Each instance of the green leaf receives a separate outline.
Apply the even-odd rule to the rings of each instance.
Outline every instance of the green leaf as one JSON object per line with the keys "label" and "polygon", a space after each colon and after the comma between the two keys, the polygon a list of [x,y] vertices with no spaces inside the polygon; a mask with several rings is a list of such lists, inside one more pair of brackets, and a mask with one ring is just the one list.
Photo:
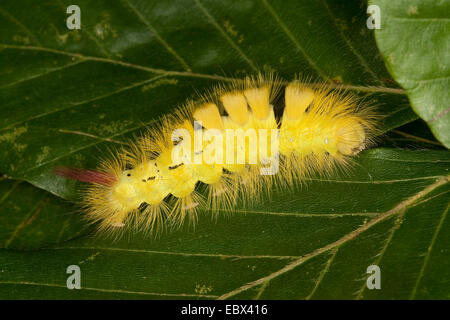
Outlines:
{"label": "green leaf", "polygon": [[272,70],[289,80],[300,74],[333,83],[333,79],[362,95],[370,94],[374,102],[380,105],[380,112],[385,115],[383,130],[387,131],[418,118],[408,106],[407,97],[401,89],[387,86],[392,82],[377,51],[372,31],[367,29],[365,23],[365,5],[357,1],[345,5],[322,1],[297,2],[271,1],[248,1],[237,4],[233,1],[168,1],[151,3],[132,1],[96,1],[95,7],[91,1],[78,1],[82,14],[82,30],[68,30],[65,23],[68,1],[29,1],[27,13],[22,10],[23,5],[11,0],[3,3],[0,9],[0,62],[4,71],[0,81],[0,171],[15,179],[24,180],[62,197],[74,199],[77,184],[55,177],[51,169],[58,165],[95,167],[106,146],[117,145],[141,131],[144,126],[216,84],[260,70]]}
{"label": "green leaf", "polygon": [[380,6],[381,16],[381,29],[375,31],[376,41],[385,60],[388,69],[396,81],[407,91],[412,107],[420,117],[426,121],[438,140],[450,148],[450,109],[449,105],[450,79],[450,61],[448,57],[450,40],[450,20],[449,16],[450,8],[450,1],[404,0],[400,1],[378,0],[373,0],[369,3]]}
{"label": "green leaf", "polygon": [[392,130],[387,134],[383,138],[384,142],[380,143],[380,146],[387,147],[404,148],[415,149],[428,149],[445,150],[446,148],[439,142],[436,139],[430,130],[426,122],[421,119],[417,119],[417,120],[409,123],[403,126],[396,129]]}
{"label": "green leaf", "polygon": [[[396,86],[386,69],[376,47],[372,31],[366,28],[366,4],[357,0],[344,2],[326,1],[168,1],[78,1],[82,14],[82,30],[70,32],[65,25],[67,1],[7,1],[0,3],[0,171],[6,175],[0,183],[0,247],[0,279],[0,298],[269,298],[448,298],[449,264],[448,253],[449,151],[392,150],[379,148],[366,151],[358,158],[354,170],[345,177],[309,181],[307,187],[274,191],[262,204],[250,208],[238,207],[232,215],[220,214],[216,222],[208,211],[202,211],[197,226],[165,233],[157,239],[144,238],[142,234],[130,234],[118,241],[89,236],[75,206],[55,196],[74,200],[80,185],[54,176],[51,169],[59,164],[93,168],[107,147],[118,146],[185,102],[214,85],[261,70],[274,71],[290,81],[298,73],[335,85],[339,81],[347,88],[377,103],[384,117],[382,131],[386,132],[417,120],[404,91]],[[382,269],[383,291],[365,291],[366,267],[377,263]],[[82,290],[68,290],[66,268],[73,264],[79,265],[82,273]]]}
{"label": "green leaf", "polygon": [[3,180],[0,183],[0,248],[29,249],[35,249],[66,241],[76,237],[83,233],[86,228],[85,223],[82,222],[81,216],[73,205],[50,194],[21,181]]}
{"label": "green leaf", "polygon": [[[203,212],[195,229],[186,225],[183,229],[165,233],[156,239],[143,238],[141,234],[128,235],[119,241],[90,237],[80,238],[33,252],[2,251],[0,255],[0,298],[10,297],[9,292],[15,292],[15,298],[209,298],[284,299],[329,298],[345,299],[358,298],[404,299],[411,298],[450,298],[449,224],[448,213],[450,196],[449,171],[450,155],[448,151],[409,151],[382,149],[374,149],[363,155],[351,177],[345,180],[323,180],[293,191],[280,192],[272,196],[270,203],[256,208],[236,210],[232,215],[219,215],[217,220],[211,219],[209,212]],[[82,290],[70,290],[66,288],[66,267],[73,264],[81,267]],[[377,265],[381,268],[382,290],[368,290],[366,286],[366,270],[369,265]]]}

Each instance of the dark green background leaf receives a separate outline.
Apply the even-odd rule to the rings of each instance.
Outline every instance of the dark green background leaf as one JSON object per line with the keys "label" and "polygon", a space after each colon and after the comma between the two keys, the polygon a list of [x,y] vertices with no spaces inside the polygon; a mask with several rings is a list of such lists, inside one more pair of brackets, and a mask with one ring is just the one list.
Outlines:
{"label": "dark green background leaf", "polygon": [[381,12],[381,29],[375,31],[376,39],[381,52],[385,58],[386,64],[394,78],[408,93],[412,107],[420,117],[426,121],[437,138],[449,148],[450,144],[450,108],[449,104],[450,80],[450,1],[406,0],[393,1],[385,0],[374,0],[369,3],[379,5]]}

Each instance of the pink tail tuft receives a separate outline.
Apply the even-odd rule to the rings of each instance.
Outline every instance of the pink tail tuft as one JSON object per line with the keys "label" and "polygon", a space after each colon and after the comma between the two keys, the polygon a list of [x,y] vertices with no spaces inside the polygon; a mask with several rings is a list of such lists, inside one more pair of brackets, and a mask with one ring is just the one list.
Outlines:
{"label": "pink tail tuft", "polygon": [[91,183],[98,184],[106,186],[110,186],[114,185],[117,181],[117,179],[114,175],[96,171],[78,168],[66,167],[63,166],[59,167],[53,168],[53,172],[58,175],[71,179],[79,181]]}

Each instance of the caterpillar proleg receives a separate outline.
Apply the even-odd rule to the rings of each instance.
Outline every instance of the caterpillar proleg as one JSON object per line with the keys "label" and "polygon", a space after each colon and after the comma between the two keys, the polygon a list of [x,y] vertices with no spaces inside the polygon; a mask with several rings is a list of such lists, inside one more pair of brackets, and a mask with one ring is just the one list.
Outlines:
{"label": "caterpillar proleg", "polygon": [[83,204],[88,220],[96,223],[101,231],[111,231],[127,225],[149,231],[164,224],[181,225],[185,220],[196,221],[198,209],[209,208],[213,212],[218,210],[231,211],[238,200],[249,202],[257,201],[274,186],[289,186],[306,180],[314,174],[328,175],[351,164],[351,158],[372,144],[377,130],[375,109],[350,92],[339,88],[332,88],[325,84],[312,84],[306,81],[294,81],[286,83],[272,76],[259,75],[218,87],[201,97],[198,102],[190,102],[172,114],[163,116],[156,127],[149,128],[147,132],[137,139],[106,157],[95,171],[63,167],[56,170],[59,175],[89,183],[83,197]]}

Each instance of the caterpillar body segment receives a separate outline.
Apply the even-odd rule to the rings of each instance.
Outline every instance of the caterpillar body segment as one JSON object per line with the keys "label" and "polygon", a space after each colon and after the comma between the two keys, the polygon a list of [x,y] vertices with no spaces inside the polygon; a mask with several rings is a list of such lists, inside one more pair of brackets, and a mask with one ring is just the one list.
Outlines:
{"label": "caterpillar body segment", "polygon": [[[96,171],[66,168],[58,171],[60,175],[90,183],[83,197],[83,205],[90,221],[97,223],[100,231],[114,231],[126,225],[149,231],[168,223],[179,227],[188,217],[195,222],[199,208],[231,212],[238,199],[250,204],[258,200],[274,186],[287,186],[304,181],[314,174],[329,175],[334,171],[348,166],[352,157],[372,144],[376,131],[376,115],[373,109],[355,96],[343,90],[296,81],[283,85],[279,79],[260,76],[215,89],[203,97],[199,103],[191,103],[172,114],[163,117],[157,127],[151,129],[127,147],[105,158]],[[282,108],[282,114],[278,116],[274,106]]]}

